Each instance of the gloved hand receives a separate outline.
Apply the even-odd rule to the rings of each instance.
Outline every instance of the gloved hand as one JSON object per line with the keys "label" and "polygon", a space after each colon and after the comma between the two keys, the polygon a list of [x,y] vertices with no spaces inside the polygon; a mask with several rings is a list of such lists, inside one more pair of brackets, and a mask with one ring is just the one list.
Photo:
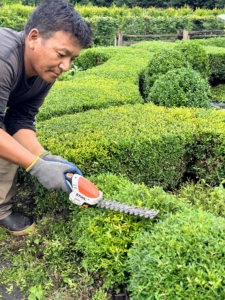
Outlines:
{"label": "gloved hand", "polygon": [[70,164],[66,164],[58,162],[46,161],[42,159],[37,156],[35,160],[26,170],[28,172],[32,175],[36,177],[39,181],[45,188],[50,189],[62,190],[70,194],[71,190],[65,178],[65,174],[67,173],[71,173],[76,174],[77,172],[77,168],[72,167]]}
{"label": "gloved hand", "polygon": [[74,164],[66,160],[60,156],[53,155],[50,153],[46,151],[42,151],[44,152],[41,152],[38,156],[42,159],[46,161],[58,162],[66,164],[69,164],[71,167],[76,168],[76,173],[82,176],[83,176],[83,175],[80,169]]}

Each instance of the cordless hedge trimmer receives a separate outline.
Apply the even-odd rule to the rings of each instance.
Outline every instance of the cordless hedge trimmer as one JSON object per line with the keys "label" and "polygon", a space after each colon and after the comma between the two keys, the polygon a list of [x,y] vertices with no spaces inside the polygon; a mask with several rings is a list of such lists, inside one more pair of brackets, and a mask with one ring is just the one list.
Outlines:
{"label": "cordless hedge trimmer", "polygon": [[133,215],[139,216],[152,219],[160,212],[157,210],[150,210],[132,206],[128,204],[120,203],[120,202],[103,199],[103,193],[91,182],[87,179],[80,175],[76,174],[66,173],[66,179],[71,189],[71,192],[69,196],[70,201],[75,204],[79,206],[83,206],[85,208],[94,207],[98,207],[118,211]]}

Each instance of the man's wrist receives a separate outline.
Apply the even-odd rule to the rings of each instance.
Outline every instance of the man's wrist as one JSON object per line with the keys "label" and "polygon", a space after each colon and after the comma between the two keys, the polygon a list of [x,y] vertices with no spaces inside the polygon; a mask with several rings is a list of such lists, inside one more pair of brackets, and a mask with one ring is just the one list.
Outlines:
{"label": "man's wrist", "polygon": [[35,164],[39,159],[41,157],[37,156],[36,156],[34,160],[26,169],[27,172],[29,172],[29,171]]}
{"label": "man's wrist", "polygon": [[42,151],[36,155],[39,157],[40,157],[44,154],[46,154],[50,153],[45,150]]}

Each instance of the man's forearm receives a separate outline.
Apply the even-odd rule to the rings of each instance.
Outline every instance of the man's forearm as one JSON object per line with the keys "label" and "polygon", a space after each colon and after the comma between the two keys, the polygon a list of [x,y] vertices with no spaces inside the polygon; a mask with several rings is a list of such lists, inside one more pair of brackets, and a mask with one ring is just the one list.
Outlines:
{"label": "man's forearm", "polygon": [[[29,133],[19,131],[12,137],[2,129],[0,129],[0,157],[2,158],[26,169],[26,168],[30,166],[33,161],[35,160],[35,156],[40,152],[43,151],[43,148],[37,140],[35,133],[30,133],[30,141],[29,138]],[[22,134],[26,134],[24,138],[22,138]]]}
{"label": "man's forearm", "polygon": [[36,156],[37,155],[42,151],[44,151],[44,149],[37,139],[36,134],[34,131],[27,129],[20,129],[17,133],[13,135],[13,138],[25,148],[30,152]]}

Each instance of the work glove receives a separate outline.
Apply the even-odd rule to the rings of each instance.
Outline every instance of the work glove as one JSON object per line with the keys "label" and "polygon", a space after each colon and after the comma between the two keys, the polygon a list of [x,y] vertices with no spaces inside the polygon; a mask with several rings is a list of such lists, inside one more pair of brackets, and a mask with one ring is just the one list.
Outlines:
{"label": "work glove", "polygon": [[71,193],[71,189],[65,178],[65,173],[70,173],[77,174],[77,167],[74,167],[69,164],[61,163],[60,162],[46,161],[37,156],[33,163],[25,170],[28,172],[33,176],[35,176],[38,180],[44,187],[48,189],[61,190],[67,193]]}
{"label": "work glove", "polygon": [[46,151],[42,151],[44,152],[41,152],[38,156],[42,159],[46,161],[58,162],[70,165],[71,167],[76,168],[76,173],[82,176],[83,176],[83,175],[80,169],[74,164],[66,160],[60,156],[53,155],[50,153]]}

